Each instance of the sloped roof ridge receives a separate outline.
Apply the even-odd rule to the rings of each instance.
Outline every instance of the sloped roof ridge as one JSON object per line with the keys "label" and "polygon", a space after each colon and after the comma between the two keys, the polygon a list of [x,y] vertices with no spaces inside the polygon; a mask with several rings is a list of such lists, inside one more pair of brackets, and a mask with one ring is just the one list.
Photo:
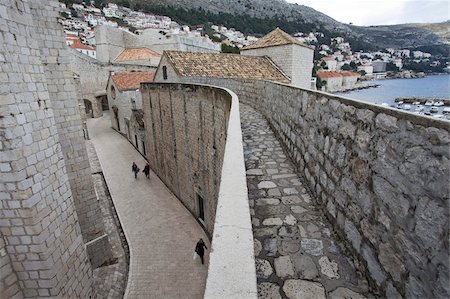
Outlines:
{"label": "sloped roof ridge", "polygon": [[242,48],[242,50],[254,49],[275,46],[279,46],[283,45],[296,44],[305,47],[311,48],[310,46],[306,45],[290,35],[282,30],[278,27],[266,35],[259,39],[254,43]]}

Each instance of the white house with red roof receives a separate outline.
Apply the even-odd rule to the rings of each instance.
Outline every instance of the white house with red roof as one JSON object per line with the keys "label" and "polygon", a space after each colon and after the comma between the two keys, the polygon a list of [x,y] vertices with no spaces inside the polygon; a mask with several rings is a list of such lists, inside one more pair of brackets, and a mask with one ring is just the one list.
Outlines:
{"label": "white house with red roof", "polygon": [[[77,39],[78,40],[73,40],[72,44],[70,44],[70,48],[74,49],[92,58],[96,59],[96,47],[87,45],[82,43]],[[66,42],[67,44],[67,40],[66,38]]]}

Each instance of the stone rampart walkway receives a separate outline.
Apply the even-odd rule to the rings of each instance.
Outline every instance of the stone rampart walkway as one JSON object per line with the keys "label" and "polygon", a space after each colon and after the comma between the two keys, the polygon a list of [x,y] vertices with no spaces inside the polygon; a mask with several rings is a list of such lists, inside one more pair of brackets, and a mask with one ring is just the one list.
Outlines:
{"label": "stone rampart walkway", "polygon": [[131,165],[134,160],[142,171],[145,164],[145,160],[126,139],[110,128],[109,114],[101,118],[88,120],[89,133],[98,155],[103,172],[130,248],[130,264],[128,284],[124,298],[202,298],[206,281],[207,265],[201,265],[198,260],[194,261],[193,256],[195,245],[199,238],[207,239],[205,234],[193,217],[178,200],[152,172],[150,181],[146,179],[141,172],[136,180],[131,171]]}
{"label": "stone rampart walkway", "polygon": [[249,195],[255,244],[256,265],[258,288],[258,297],[263,298],[363,298],[367,292],[367,283],[356,272],[350,260],[344,256],[333,239],[331,228],[296,174],[293,165],[284,153],[282,147],[262,115],[248,106],[240,104]]}

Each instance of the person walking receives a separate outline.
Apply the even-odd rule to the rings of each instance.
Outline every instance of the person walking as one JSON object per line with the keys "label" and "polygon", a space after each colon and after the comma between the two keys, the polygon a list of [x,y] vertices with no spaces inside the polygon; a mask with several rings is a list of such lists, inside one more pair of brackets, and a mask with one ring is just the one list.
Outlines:
{"label": "person walking", "polygon": [[137,176],[137,175],[140,169],[138,167],[135,162],[133,162],[132,167],[132,171],[134,174],[136,180]]}
{"label": "person walking", "polygon": [[204,239],[200,239],[197,243],[196,245],[195,252],[200,256],[202,264],[204,264],[204,250],[207,249],[207,248],[203,240]]}
{"label": "person walking", "polygon": [[143,170],[143,171],[146,177],[149,179],[150,168],[148,163],[147,162]]}

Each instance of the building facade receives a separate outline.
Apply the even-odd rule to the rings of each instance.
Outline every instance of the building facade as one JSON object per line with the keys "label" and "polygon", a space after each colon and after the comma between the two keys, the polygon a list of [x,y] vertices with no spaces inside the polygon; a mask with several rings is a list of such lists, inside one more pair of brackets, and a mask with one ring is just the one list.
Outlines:
{"label": "building facade", "polygon": [[154,72],[120,72],[116,73],[112,73],[108,81],[107,90],[108,103],[110,108],[111,127],[125,136],[135,147],[141,154],[146,155],[146,143],[144,129],[142,103],[142,97],[139,89],[142,82],[152,82],[154,77]]}
{"label": "building facade", "polygon": [[314,47],[309,46],[302,43],[285,32],[278,28],[277,28],[254,43],[241,49],[241,54],[249,56],[268,56],[291,80],[291,85],[298,87],[309,89],[311,84],[313,63]]}

